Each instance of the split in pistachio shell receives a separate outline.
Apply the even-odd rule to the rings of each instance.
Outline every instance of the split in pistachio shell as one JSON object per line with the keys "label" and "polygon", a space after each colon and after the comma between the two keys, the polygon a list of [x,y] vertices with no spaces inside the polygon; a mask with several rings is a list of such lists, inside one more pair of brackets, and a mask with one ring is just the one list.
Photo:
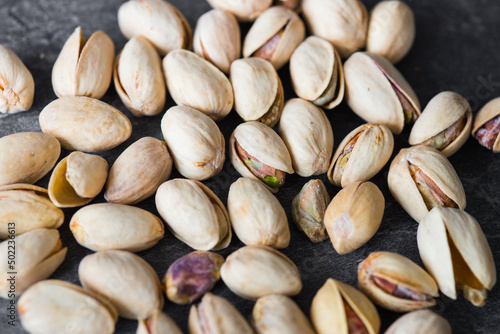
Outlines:
{"label": "split in pistachio shell", "polygon": [[426,309],[411,312],[400,317],[388,328],[384,334],[452,334],[452,329],[448,321],[444,317]]}
{"label": "split in pistachio shell", "polygon": [[456,299],[458,291],[475,306],[481,306],[485,303],[488,290],[492,289],[496,282],[496,269],[491,250],[478,222],[463,210],[448,208],[437,207],[421,220],[417,234],[417,239],[420,255],[425,266],[436,280],[441,291],[450,298]]}
{"label": "split in pistachio shell", "polygon": [[370,300],[362,293],[356,289],[339,281],[329,278],[316,294],[313,299],[310,312],[312,322],[318,334],[328,334],[332,333],[345,334],[375,334],[379,333],[381,322],[377,310]]}
{"label": "split in pistachio shell", "polygon": [[388,177],[389,190],[396,200],[405,210],[414,219],[418,222],[433,208],[437,206],[451,207],[456,208],[465,209],[466,203],[465,193],[461,182],[454,168],[445,156],[434,148],[422,145],[418,145],[407,149],[402,149],[394,159],[389,170]]}
{"label": "split in pistachio shell", "polygon": [[138,326],[136,334],[182,334],[182,332],[177,325],[174,320],[159,310],[157,310],[147,319],[138,319]]}
{"label": "split in pistachio shell", "polygon": [[245,58],[236,60],[231,64],[230,75],[230,79],[233,87],[235,102],[235,109],[240,116],[246,121],[258,121],[272,127],[277,123],[283,110],[284,98],[283,88],[278,74],[272,65],[267,61],[260,58]]}
{"label": "split in pistachio shell", "polygon": [[305,37],[305,27],[302,21],[296,13],[282,6],[275,6],[268,9],[261,14],[253,24],[245,38],[243,46],[243,55],[245,58],[252,57],[256,57],[265,59],[271,62],[271,63],[277,71],[288,62],[294,50],[302,41]]}
{"label": "split in pistachio shell", "polygon": [[81,28],[79,26],[65,43],[52,69],[52,83],[55,94],[59,97],[84,96],[99,99],[105,94],[110,84],[113,70],[113,63],[115,52],[113,41],[103,31],[98,31],[91,35],[90,39],[84,39]]}
{"label": "split in pistachio shell", "polygon": [[358,283],[359,289],[378,305],[395,312],[405,312],[430,307],[436,304],[434,297],[439,296],[438,287],[432,277],[424,270],[412,261],[401,255],[390,252],[372,252],[366,259],[359,264],[358,269]]}
{"label": "split in pistachio shell", "polygon": [[358,127],[348,134],[339,145],[334,155],[328,171],[328,177],[330,182],[340,187],[344,187],[358,181],[367,181],[377,174],[386,164],[389,160],[392,154],[394,145],[394,138],[389,128],[384,125],[379,125],[367,123]]}
{"label": "split in pistachio shell", "polygon": [[469,104],[465,98],[458,94],[453,92],[442,92],[437,95],[431,100],[413,126],[410,134],[409,141],[410,145],[416,145],[421,144],[433,147],[448,157],[455,153],[467,140],[470,134],[472,123],[472,114]]}
{"label": "split in pistachio shell", "polygon": [[475,116],[472,128],[472,134],[478,141],[481,145],[491,150],[495,153],[500,153],[500,98],[496,98],[487,103]]}
{"label": "split in pistachio shell", "polygon": [[12,184],[1,186],[0,187],[0,191],[17,190],[22,190],[31,191],[35,193],[37,195],[45,197],[48,199],[50,199],[49,197],[48,190],[44,188],[35,185],[23,183],[15,183],[17,184]]}
{"label": "split in pistachio shell", "polygon": [[294,11],[298,13],[301,11],[301,4],[302,0],[274,0],[273,3],[273,5],[280,5],[286,8]]}
{"label": "split in pistachio shell", "polygon": [[251,22],[255,20],[261,13],[271,6],[273,0],[236,0],[238,1],[230,0],[208,0],[209,4],[213,7],[233,14],[241,22]]}
{"label": "split in pistachio shell", "polygon": [[324,222],[324,217],[327,207],[330,202],[330,198],[322,180],[309,180],[302,188],[298,195],[292,200],[292,218],[297,227],[313,242],[319,242],[327,239],[328,237]]}
{"label": "split in pistachio shell", "polygon": [[346,84],[346,100],[352,110],[359,116],[368,122],[376,124],[381,124],[385,125],[395,134],[401,133],[404,125],[414,121],[420,116],[420,105],[417,96],[409,84],[397,69],[386,59],[382,56],[368,52],[357,52],[350,57],[344,64],[344,72]]}

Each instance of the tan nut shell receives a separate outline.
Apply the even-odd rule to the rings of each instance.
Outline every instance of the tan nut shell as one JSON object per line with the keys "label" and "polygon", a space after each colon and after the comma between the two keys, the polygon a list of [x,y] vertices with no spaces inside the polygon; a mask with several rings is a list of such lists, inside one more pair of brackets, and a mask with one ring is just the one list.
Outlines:
{"label": "tan nut shell", "polygon": [[42,196],[48,199],[49,199],[48,190],[44,188],[35,185],[22,183],[15,183],[17,184],[12,184],[1,186],[0,187],[0,191],[17,190],[26,190],[34,192],[37,195]]}
{"label": "tan nut shell", "polygon": [[226,11],[235,15],[239,22],[250,22],[255,20],[261,13],[272,5],[272,0],[208,0],[209,4],[214,8]]}
{"label": "tan nut shell", "polygon": [[[487,104],[483,106],[475,116],[472,128],[472,135],[475,135],[478,130],[486,123],[494,118],[500,114],[500,98],[495,98],[487,103]],[[493,152],[497,153],[500,152],[500,134],[496,139],[496,140],[493,146]]]}
{"label": "tan nut shell", "polygon": [[177,325],[174,320],[164,313],[157,309],[149,319],[138,319],[138,326],[136,334],[182,334],[182,332]]}
{"label": "tan nut shell", "polygon": [[55,94],[59,97],[84,96],[99,99],[105,94],[110,84],[113,70],[113,63],[115,52],[113,41],[104,32],[100,31],[95,32],[88,40],[84,39],[81,28],[77,27],[73,33],[65,43],[52,69],[52,83]]}
{"label": "tan nut shell", "polygon": [[232,184],[229,190],[227,202],[228,210],[232,225],[235,233],[242,242],[246,245],[261,245],[268,246],[279,249],[288,247],[290,240],[290,232],[286,214],[278,199],[269,192],[262,182],[252,179],[240,178]]}
{"label": "tan nut shell", "polygon": [[56,163],[61,151],[61,145],[53,135],[34,132],[20,132],[0,138],[0,185],[6,185],[18,183],[35,183],[49,172]]}
{"label": "tan nut shell", "polygon": [[452,329],[448,321],[443,317],[429,310],[425,309],[423,310],[419,310],[408,313],[399,318],[388,328],[384,334],[452,334]]}

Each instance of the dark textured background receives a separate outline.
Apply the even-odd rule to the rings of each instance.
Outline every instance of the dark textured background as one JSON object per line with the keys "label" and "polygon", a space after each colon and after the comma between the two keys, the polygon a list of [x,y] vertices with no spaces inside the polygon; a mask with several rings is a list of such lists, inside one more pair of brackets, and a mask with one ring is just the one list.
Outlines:
{"label": "dark textured background", "polygon": [[[409,55],[397,66],[415,90],[423,107],[436,94],[445,90],[453,90],[468,98],[474,112],[492,98],[500,96],[500,55],[499,51],[500,13],[500,2],[493,0],[424,0],[407,2],[415,12],[417,28],[416,41]],[[85,37],[97,30],[103,30],[112,38],[118,52],[126,41],[118,29],[117,11],[123,0],[80,0],[0,0],[0,43],[14,50],[34,76],[36,87],[34,104],[30,111],[13,115],[0,115],[0,136],[25,131],[40,131],[38,116],[43,107],[56,98],[52,90],[50,77],[52,66],[65,41],[78,25],[82,26]],[[421,265],[416,242],[417,225],[395,201],[389,193],[386,180],[387,166],[372,181],[378,185],[386,198],[385,214],[380,229],[370,242],[353,253],[343,256],[337,255],[329,241],[313,244],[291,224],[291,244],[282,251],[298,265],[305,287],[294,299],[307,315],[312,298],[329,276],[355,286],[357,279],[357,264],[373,251],[393,251],[404,255]],[[483,148],[471,138],[463,148],[450,158],[463,183],[467,197],[467,211],[479,221],[492,249],[497,267],[500,267],[500,162],[500,157]],[[455,301],[440,297],[434,310],[450,320],[454,333],[498,333],[500,318],[500,290],[495,286],[484,307],[476,308],[461,296]],[[121,102],[112,85],[103,100],[124,112],[132,121],[134,131],[128,141],[112,150],[101,154],[111,164],[124,149],[143,136],[153,136],[161,139],[160,122],[162,115],[140,119],[132,116]],[[68,227],[68,221],[76,210],[66,209],[66,222],[60,229],[63,245],[68,247],[67,258],[52,277],[79,284],[77,273],[79,260],[91,252],[77,244]],[[138,254],[149,262],[161,277],[173,261],[192,250],[168,233],[157,246]],[[343,104],[327,113],[333,127],[336,145],[349,132],[363,122]],[[205,182],[226,203],[228,187],[240,176],[228,161],[220,174]],[[194,28],[198,16],[211,9],[205,0],[172,0]],[[289,215],[291,200],[307,180],[294,175],[289,177],[277,196]],[[245,317],[249,317],[254,303],[238,297],[228,290],[222,282],[218,282],[212,292],[229,299]],[[189,306],[179,306],[167,301],[164,310],[186,331]],[[14,329],[7,324],[6,312],[7,300],[0,300],[0,333],[21,333],[20,322]],[[234,111],[227,118],[218,123],[227,141],[232,131],[241,120]],[[117,333],[135,333],[137,322],[120,319],[116,327]],[[383,331],[400,315],[379,308]],[[294,97],[287,67],[280,71],[287,99]],[[396,140],[394,155],[406,144],[410,130],[406,129]],[[235,236],[229,248],[219,252],[225,257],[243,245]],[[157,214],[153,197],[137,205]],[[339,189],[329,184],[323,174],[329,193],[333,197]],[[364,0],[365,4],[370,10],[377,1]],[[47,186],[48,176],[37,184]],[[164,110],[174,104],[170,97]],[[104,202],[102,194],[93,202]],[[70,153],[63,150],[61,159]],[[171,178],[180,176],[175,170]]]}

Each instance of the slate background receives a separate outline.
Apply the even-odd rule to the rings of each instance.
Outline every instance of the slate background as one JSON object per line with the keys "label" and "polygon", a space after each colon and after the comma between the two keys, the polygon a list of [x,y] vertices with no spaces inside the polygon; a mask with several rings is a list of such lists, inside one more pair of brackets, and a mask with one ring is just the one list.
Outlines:
{"label": "slate background", "polygon": [[[500,2],[492,0],[424,0],[420,1],[407,1],[415,12],[417,28],[417,39],[410,53],[397,67],[413,87],[424,107],[435,94],[445,90],[453,90],[467,97],[475,113],[489,100],[500,95],[500,55],[499,50]],[[113,39],[118,53],[126,41],[118,29],[117,11],[123,0],[92,1],[54,0],[0,0],[0,43],[13,49],[33,74],[36,87],[34,103],[30,111],[13,115],[0,115],[0,136],[25,131],[40,131],[38,116],[43,107],[56,98],[50,80],[52,66],[65,41],[78,25],[82,26],[85,37],[97,30],[103,30]],[[416,242],[417,225],[394,200],[387,189],[387,166],[372,181],[380,187],[386,199],[385,213],[380,229],[370,242],[353,253],[343,256],[337,255],[329,241],[313,244],[293,226],[290,215],[291,200],[307,180],[296,175],[290,176],[277,196],[289,216],[292,240],[289,247],[282,251],[297,264],[305,285],[301,293],[293,298],[307,315],[312,298],[329,276],[355,286],[357,281],[357,264],[373,251],[393,251],[404,255],[421,265]],[[492,249],[497,267],[500,267],[500,228],[499,224],[500,202],[500,157],[483,148],[471,138],[463,148],[450,159],[463,183],[467,197],[467,211],[479,221]],[[454,302],[444,297],[439,298],[434,310],[450,320],[454,333],[497,333],[500,319],[500,290],[496,286],[491,292],[484,307],[476,308],[461,296]],[[136,118],[125,108],[111,85],[103,100],[125,113],[132,121],[134,131],[128,141],[112,150],[101,154],[111,164],[124,149],[143,136],[151,136],[162,139],[160,128],[161,115],[149,118]],[[77,209],[65,209],[66,222],[60,229],[63,245],[68,247],[67,258],[52,277],[79,284],[77,273],[79,260],[92,252],[78,245],[68,228],[68,221]],[[139,254],[153,266],[161,278],[173,261],[192,250],[168,233],[155,247]],[[363,122],[344,103],[327,114],[333,126],[336,145],[348,133]],[[205,183],[226,203],[228,187],[240,176],[227,160],[223,171]],[[208,2],[201,0],[171,0],[194,27],[198,17],[210,9]],[[249,318],[254,303],[237,297],[220,280],[212,292],[230,300],[245,317]],[[189,306],[179,306],[167,301],[164,310],[186,331]],[[0,333],[22,333],[19,321],[14,329],[7,324],[7,300],[0,300]],[[227,118],[218,123],[227,141],[232,131],[241,120],[234,110]],[[135,333],[137,322],[120,319],[116,327],[116,333]],[[379,308],[383,331],[401,315]],[[287,67],[279,72],[285,89],[286,100],[294,96]],[[402,148],[408,146],[409,128],[396,137],[394,155]],[[220,253],[225,257],[243,245],[235,236],[231,245]],[[137,205],[157,214],[153,197]],[[321,175],[332,197],[339,191]],[[364,0],[366,6],[370,10],[377,1]],[[37,183],[47,187],[48,176]],[[170,97],[164,110],[175,104]],[[93,203],[104,201],[102,193]],[[71,152],[63,150],[61,159]],[[175,170],[171,178],[180,176]]]}

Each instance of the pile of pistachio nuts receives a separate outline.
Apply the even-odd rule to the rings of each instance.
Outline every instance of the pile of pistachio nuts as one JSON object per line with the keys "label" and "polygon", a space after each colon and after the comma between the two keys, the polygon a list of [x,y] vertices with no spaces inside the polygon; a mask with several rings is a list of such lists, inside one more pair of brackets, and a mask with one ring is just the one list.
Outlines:
{"label": "pile of pistachio nuts", "polygon": [[[57,97],[38,114],[42,132],[20,132],[0,138],[0,238],[7,239],[0,244],[0,297],[12,298],[8,277],[10,240],[16,239],[16,306],[23,328],[30,333],[113,333],[118,317],[137,320],[140,334],[181,333],[177,323],[162,311],[165,301],[191,305],[187,327],[190,334],[284,333],[314,333],[379,334],[382,325],[376,306],[397,312],[406,312],[385,333],[451,334],[451,327],[446,319],[430,310],[440,293],[454,300],[459,292],[474,305],[482,306],[497,280],[493,255],[478,222],[465,211],[466,197],[462,183],[448,157],[456,153],[471,136],[492,152],[500,152],[500,99],[491,100],[474,117],[466,98],[450,91],[438,93],[422,110],[416,93],[394,65],[409,52],[415,37],[414,13],[403,1],[380,1],[369,14],[360,0],[207,0],[214,9],[199,17],[194,33],[182,13],[166,0],[132,0],[124,2],[118,10],[119,28],[128,41],[116,56],[114,42],[101,30],[86,38],[79,26],[69,36],[52,68],[52,86]],[[300,229],[313,243],[329,239],[337,253],[344,255],[364,246],[377,232],[384,216],[385,195],[371,180],[393,157],[394,137],[410,125],[409,145],[394,156],[387,175],[390,194],[418,224],[417,245],[425,269],[402,255],[391,252],[372,252],[359,264],[357,288],[330,277],[313,297],[309,319],[291,298],[300,292],[303,284],[298,267],[279,250],[290,246],[290,228]],[[35,87],[31,73],[13,51],[0,44],[0,113],[12,114],[31,109]],[[124,106],[137,118],[164,114],[160,125],[163,138],[143,137],[126,148],[111,166],[98,153],[116,148],[131,136],[133,125],[125,114],[101,100],[112,82]],[[64,261],[67,253],[57,229],[65,222],[64,208],[80,208],[69,220],[69,227],[78,244],[95,252],[84,257],[77,268],[81,286],[49,278]],[[161,280],[148,262],[134,253],[154,247],[165,235],[165,229],[194,250],[173,262]],[[340,189],[332,200],[322,180],[310,179],[293,200],[291,216],[296,226],[291,227],[284,208],[274,195],[293,172],[305,178],[326,173],[329,181]],[[345,100],[352,111],[367,122],[352,130],[335,149],[332,128],[324,109],[331,110]],[[227,205],[203,182],[221,172],[227,157],[241,177],[227,188]],[[226,299],[209,292],[220,279],[238,297],[257,301],[248,320]],[[243,119],[227,139],[216,124],[233,110]],[[295,97],[285,102],[282,82],[277,70],[288,66]],[[225,258],[216,252],[229,247],[234,234],[245,245]],[[153,196],[159,216],[133,205]],[[47,190],[34,184],[51,172]],[[239,28],[242,22],[250,27],[244,39]],[[168,95],[177,104],[164,112]],[[169,179],[173,168],[185,178]],[[90,203],[102,193],[107,203]],[[73,152],[60,158],[61,148]]]}

